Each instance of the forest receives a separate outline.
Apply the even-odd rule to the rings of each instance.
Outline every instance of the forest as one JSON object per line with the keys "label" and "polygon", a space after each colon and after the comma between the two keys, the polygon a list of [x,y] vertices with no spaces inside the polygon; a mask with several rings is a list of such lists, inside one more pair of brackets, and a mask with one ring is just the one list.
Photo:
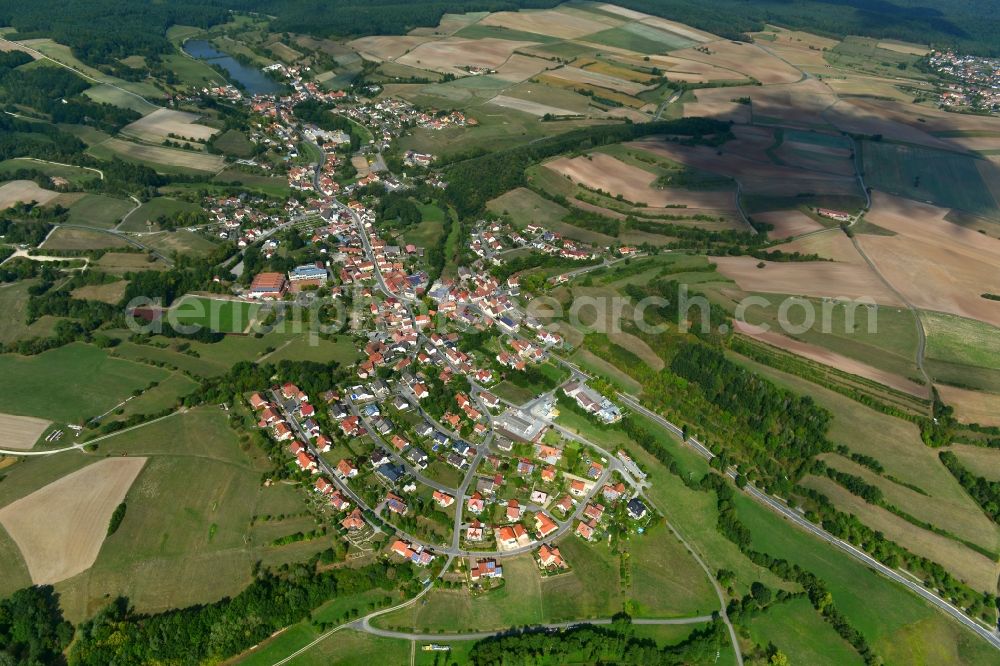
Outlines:
{"label": "forest", "polygon": [[[71,47],[79,59],[128,78],[129,68],[118,61],[129,55],[152,56],[171,52],[173,47],[166,38],[166,29],[175,24],[206,27],[226,22],[229,10],[261,12],[277,17],[271,26],[277,31],[302,33],[322,37],[374,34],[402,34],[416,27],[437,25],[444,13],[549,8],[560,4],[559,0],[431,0],[423,3],[398,0],[174,0],[166,3],[155,0],[39,0],[31,2],[0,0],[0,25],[14,26],[22,38],[50,37]],[[838,37],[850,34],[953,46],[969,54],[1000,55],[1000,17],[992,0],[894,0],[716,0],[710,4],[691,0],[616,0],[621,6],[674,20],[729,38],[739,38],[769,22]]]}

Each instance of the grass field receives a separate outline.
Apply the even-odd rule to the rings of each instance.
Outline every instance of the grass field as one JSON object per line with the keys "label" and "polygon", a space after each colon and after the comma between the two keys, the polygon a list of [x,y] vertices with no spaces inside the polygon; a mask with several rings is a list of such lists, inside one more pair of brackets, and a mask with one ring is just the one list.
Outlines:
{"label": "grass field", "polygon": [[129,252],[107,252],[93,264],[106,273],[119,275],[130,272],[154,270],[164,270],[168,267],[160,260],[151,257],[147,253]]}
{"label": "grass field", "polygon": [[862,160],[867,183],[872,187],[920,201],[928,201],[938,205],[957,208],[993,218],[1000,216],[1000,205],[994,198],[977,168],[977,161],[971,157],[922,147],[882,142],[863,141],[861,145]]}
{"label": "grass field", "polygon": [[112,159],[116,157],[123,160],[151,167],[163,173],[174,173],[198,175],[206,172],[215,173],[223,170],[224,164],[222,156],[209,154],[198,151],[177,149],[148,145],[112,138],[87,150],[99,159]]}
{"label": "grass field", "polygon": [[927,369],[935,380],[965,388],[993,391],[1000,391],[1000,331],[988,324],[974,320],[946,314],[924,311],[921,316],[927,335]]}
{"label": "grass field", "polygon": [[993,649],[980,639],[896,584],[876,574],[863,565],[834,550],[832,546],[788,525],[780,518],[741,494],[736,501],[738,516],[751,531],[754,547],[774,557],[781,557],[801,566],[820,577],[829,588],[837,607],[866,638],[876,652],[888,663],[962,664],[990,662],[994,657]]}
{"label": "grass field", "polygon": [[59,227],[47,238],[42,249],[65,250],[82,250],[123,248],[130,247],[126,241],[118,236],[96,230],[77,228]]}
{"label": "grass field", "polygon": [[335,342],[307,334],[293,337],[287,344],[283,344],[272,353],[266,357],[267,362],[276,363],[282,360],[300,361],[307,360],[321,362],[336,361],[343,365],[350,365],[360,359],[363,355],[356,341],[349,336],[340,336]]}
{"label": "grass field", "polygon": [[132,391],[145,387],[149,382],[163,380],[168,374],[163,370],[122,360],[109,358],[105,352],[93,346],[80,343],[74,343],[33,356],[0,355],[0,373],[11,386],[18,386],[18,391],[0,391],[0,412],[33,416],[66,423],[76,423],[85,418],[100,414],[127,397]]}
{"label": "grass field", "polygon": [[693,42],[678,36],[672,35],[643,24],[633,23],[617,28],[613,28],[587,36],[586,41],[598,44],[626,49],[643,54],[652,54],[685,48],[691,46]]}
{"label": "grass field", "polygon": [[120,230],[143,232],[150,230],[146,222],[152,222],[152,229],[155,230],[159,228],[155,221],[161,216],[170,216],[183,212],[193,212],[200,211],[201,207],[196,204],[167,197],[156,197],[146,202],[129,214],[122,225]]}
{"label": "grass field", "polygon": [[384,628],[401,628],[412,631],[443,632],[497,630],[528,624],[542,623],[544,616],[542,606],[542,578],[531,556],[526,555],[503,560],[505,586],[487,595],[472,597],[468,590],[433,590],[426,597],[426,602],[415,605],[378,618],[373,622],[376,626]]}
{"label": "grass field", "polygon": [[58,165],[41,162],[25,158],[14,158],[0,161],[0,177],[8,173],[21,169],[30,169],[43,172],[47,175],[64,178],[74,184],[83,183],[98,177],[97,173],[79,167]]}
{"label": "grass field", "polygon": [[253,145],[249,140],[244,133],[234,129],[226,131],[222,134],[215,138],[212,144],[225,154],[243,158],[249,157],[252,153]]}
{"label": "grass field", "polygon": [[[250,522],[254,514],[287,514],[304,510],[298,489],[280,484],[264,489],[260,476],[270,465],[255,447],[242,447],[227,423],[225,413],[213,406],[179,414],[103,441],[96,456],[145,456],[148,462],[126,497],[128,510],[119,530],[106,541],[93,568],[57,586],[67,615],[76,622],[92,614],[118,594],[125,594],[140,611],[154,611],[214,600],[237,592],[250,582],[252,561],[269,558],[274,549],[257,538]],[[22,477],[42,473],[25,465],[19,472]],[[312,541],[313,551],[326,545]]]}
{"label": "grass field", "polygon": [[176,231],[147,236],[143,237],[143,243],[166,256],[172,256],[175,252],[182,255],[203,256],[207,255],[216,247],[216,243],[201,235],[182,229]]}
{"label": "grass field", "polygon": [[562,220],[568,212],[563,206],[542,197],[533,191],[526,188],[516,188],[488,202],[487,207],[491,212],[509,215],[513,224],[520,229],[531,223],[547,227]]}
{"label": "grass field", "polygon": [[915,424],[877,412],[841,395],[810,383],[802,379],[757,363],[740,360],[744,364],[780,385],[800,394],[807,394],[834,415],[828,436],[831,442],[847,446],[850,451],[873,457],[884,466],[885,474],[920,489],[920,492],[878,476],[850,461],[837,457],[834,466],[841,470],[860,476],[882,489],[887,501],[909,514],[989,550],[996,550],[1000,544],[998,532],[940,462],[936,452],[924,445]]}
{"label": "grass field", "polygon": [[105,229],[113,228],[135,205],[132,201],[98,194],[86,194],[70,206],[68,219],[69,223]]}
{"label": "grass field", "polygon": [[776,605],[752,619],[749,624],[750,635],[757,644],[764,645],[772,643],[787,656],[792,664],[835,664],[839,666],[860,665],[863,661],[851,645],[839,636],[830,625],[822,619],[807,599],[796,599]]}
{"label": "grass field", "polygon": [[73,290],[71,294],[73,298],[88,300],[94,300],[114,304],[119,302],[123,296],[127,287],[128,282],[124,280],[105,284],[84,286]]}
{"label": "grass field", "polygon": [[46,315],[37,320],[30,325],[26,323],[27,307],[29,297],[28,290],[32,285],[37,284],[37,280],[22,280],[0,286],[0,312],[5,313],[0,319],[0,343],[9,343],[21,339],[36,337],[48,337],[53,331],[58,318]]}
{"label": "grass field", "polygon": [[174,304],[168,317],[168,321],[185,326],[198,326],[225,333],[232,333],[241,332],[246,329],[259,309],[259,305],[237,301],[190,297],[185,297]]}

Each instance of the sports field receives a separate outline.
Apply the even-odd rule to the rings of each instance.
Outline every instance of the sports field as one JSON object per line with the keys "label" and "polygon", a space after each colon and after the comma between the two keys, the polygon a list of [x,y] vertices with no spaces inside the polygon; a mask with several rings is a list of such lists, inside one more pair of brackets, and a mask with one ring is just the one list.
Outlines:
{"label": "sports field", "polygon": [[249,325],[260,306],[255,304],[229,300],[188,297],[181,300],[172,307],[167,319],[170,323],[185,326],[198,326],[205,327],[210,330],[228,333],[242,332]]}

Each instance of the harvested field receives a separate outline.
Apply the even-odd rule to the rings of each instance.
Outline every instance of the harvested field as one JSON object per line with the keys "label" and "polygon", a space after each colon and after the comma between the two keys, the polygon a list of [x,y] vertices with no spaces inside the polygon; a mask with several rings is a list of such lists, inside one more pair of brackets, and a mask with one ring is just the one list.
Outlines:
{"label": "harvested field", "polygon": [[112,513],[121,502],[145,463],[145,458],[123,458],[105,459],[72,473],[0,509],[0,522],[20,548],[34,584],[53,584],[85,571],[93,565],[104,541]]}
{"label": "harvested field", "polygon": [[899,53],[918,56],[925,56],[930,50],[928,47],[920,45],[893,41],[881,41],[877,43],[877,47]]}
{"label": "harvested field", "polygon": [[1000,426],[1000,395],[978,391],[974,391],[940,384],[936,384],[936,387],[943,401],[954,408],[956,418],[965,423],[977,423],[984,426]]}
{"label": "harvested field", "polygon": [[542,10],[536,11],[502,12],[492,13],[477,23],[478,25],[495,26],[525,32],[531,32],[563,39],[572,39],[607,29],[607,24],[578,15],[556,10]]}
{"label": "harvested field", "polygon": [[645,203],[653,207],[681,206],[681,210],[674,210],[675,214],[684,213],[683,208],[709,209],[722,213],[731,212],[734,206],[731,193],[723,191],[697,191],[674,188],[654,188],[655,176],[646,170],[630,165],[604,153],[593,153],[583,157],[570,158],[562,157],[545,163],[545,167],[591,189],[601,189],[613,196],[622,195],[628,202]]}
{"label": "harvested field", "polygon": [[716,36],[706,32],[698,30],[684,24],[657,17],[650,17],[639,20],[642,24],[649,25],[659,29],[673,34],[685,39],[696,42],[708,42],[716,40]]}
{"label": "harvested field", "polygon": [[558,69],[550,71],[547,75],[553,77],[578,83],[588,84],[634,96],[646,89],[645,85],[606,74],[574,67],[563,67]]}
{"label": "harvested field", "polygon": [[506,81],[517,82],[523,81],[554,65],[550,61],[520,54],[513,54],[497,71],[496,77]]}
{"label": "harvested field", "polygon": [[0,186],[0,210],[4,210],[18,203],[29,203],[33,201],[44,205],[59,195],[57,192],[42,188],[33,181],[25,180],[16,180],[7,182]]}
{"label": "harvested field", "polygon": [[143,140],[154,142],[160,142],[169,136],[198,141],[206,141],[221,130],[204,125],[196,124],[200,116],[196,114],[162,108],[124,127],[121,133],[134,136]]}
{"label": "harvested field", "polygon": [[130,247],[128,243],[121,237],[95,230],[76,228],[59,227],[53,231],[44,243],[44,248],[54,250],[81,250]]}
{"label": "harvested field", "polygon": [[475,39],[466,39],[455,37],[451,37],[437,41],[426,42],[415,47],[408,53],[397,58],[397,62],[420,68],[463,76],[468,74],[462,67],[486,67],[492,69],[498,69],[505,63],[515,50],[537,43],[535,42],[502,40],[493,38]]}
{"label": "harvested field", "polygon": [[150,260],[150,256],[145,253],[121,252],[107,252],[93,264],[102,271],[113,274],[123,274],[129,272],[155,270],[167,270],[166,264],[156,259]]}
{"label": "harvested field", "polygon": [[805,32],[788,30],[769,25],[764,33],[758,33],[771,38],[766,44],[762,44],[763,48],[776,54],[793,65],[810,69],[827,68],[828,64],[823,56],[823,50],[832,48],[839,44],[838,40],[822,37]]}
{"label": "harvested field", "polygon": [[100,145],[107,148],[126,160],[176,167],[208,172],[219,172],[224,166],[224,161],[222,155],[213,155],[201,152],[174,149],[158,146],[143,145],[115,138],[111,138]]}
{"label": "harvested field", "polygon": [[853,98],[835,102],[826,113],[827,120],[839,129],[848,133],[875,135],[880,133],[886,139],[948,150],[949,144],[944,140],[933,136],[923,129],[919,129],[903,122],[888,112],[884,106],[875,105],[869,100]]}
{"label": "harvested field", "polygon": [[713,261],[718,267],[719,272],[736,282],[742,290],[759,292],[835,298],[872,298],[876,303],[897,306],[903,305],[868,267],[836,262],[764,262],[765,268],[757,268],[758,260],[751,257],[714,257]]}
{"label": "harvested field", "polygon": [[0,414],[0,448],[19,450],[27,450],[32,448],[44,432],[52,424],[47,420],[33,417],[4,414]]}
{"label": "harvested field", "polygon": [[89,285],[77,288],[71,294],[72,297],[77,299],[92,300],[113,304],[118,303],[124,295],[128,282],[124,280],[98,285]]}
{"label": "harvested field", "polygon": [[393,60],[422,44],[430,41],[430,37],[422,36],[401,35],[399,36],[371,36],[349,41],[348,45],[365,55],[378,60]]}
{"label": "harvested field", "polygon": [[735,102],[718,100],[714,101],[685,103],[683,107],[683,117],[705,117],[727,122],[742,124],[749,124],[752,119],[751,106]]}
{"label": "harvested field", "polygon": [[555,116],[567,116],[578,115],[578,112],[566,109],[550,106],[536,102],[503,95],[498,95],[489,100],[491,104],[507,108],[525,112],[535,116],[541,117],[547,114]]}
{"label": "harvested field", "polygon": [[786,197],[793,197],[800,194],[853,195],[860,194],[856,180],[851,177],[806,170],[761,161],[729,149],[727,143],[717,149],[704,146],[687,147],[655,137],[624,144],[629,147],[641,149],[700,170],[734,178],[742,184],[744,194],[756,194]]}
{"label": "harvested field", "polygon": [[748,96],[752,101],[750,108],[754,122],[778,123],[806,127],[826,127],[827,123],[822,116],[824,109],[837,101],[836,95],[823,83],[814,79],[809,79],[802,81],[780,85],[709,88],[698,90],[695,94],[698,102],[720,104]]}
{"label": "harvested field", "polygon": [[800,80],[803,76],[799,71],[756,45],[721,40],[706,43],[697,48],[708,48],[708,54],[693,48],[676,51],[671,55],[700,62],[738,72],[744,76],[760,81],[763,85],[792,83]]}
{"label": "harvested field", "polygon": [[754,220],[772,225],[774,228],[767,233],[769,237],[778,239],[796,236],[818,230],[824,227],[801,211],[795,210],[785,210],[783,211],[773,211],[755,214],[752,216]]}
{"label": "harvested field", "polygon": [[675,53],[668,55],[649,55],[650,61],[639,60],[635,62],[644,66],[656,66],[663,70],[671,80],[676,80],[692,82],[703,82],[719,80],[741,80],[745,77],[739,72],[719,67],[711,64],[679,57]]}
{"label": "harvested field", "polygon": [[797,251],[804,254],[816,254],[824,258],[838,262],[862,266],[866,265],[863,259],[847,236],[838,229],[822,234],[817,234],[780,245],[775,248],[791,253]]}
{"label": "harvested field", "polygon": [[920,528],[880,507],[868,504],[828,478],[809,476],[802,481],[803,485],[823,493],[840,509],[858,516],[861,521],[873,529],[880,531],[889,539],[915,553],[939,563],[973,588],[979,590],[995,589],[997,576],[1000,571],[997,564],[988,558],[949,538]]}
{"label": "harvested field", "polygon": [[1000,293],[1000,241],[945,221],[946,209],[876,192],[873,197],[873,207],[865,218],[882,228],[896,232],[895,236],[859,236],[858,241],[876,264],[884,276],[916,306],[923,309],[954,314],[1000,326],[1000,303],[981,298],[982,292]]}
{"label": "harvested field", "polygon": [[850,374],[856,375],[921,398],[927,398],[929,389],[902,376],[882,370],[860,361],[831,351],[822,347],[791,338],[775,331],[763,331],[754,326],[737,322],[736,327],[737,331],[752,338],[808,359]]}

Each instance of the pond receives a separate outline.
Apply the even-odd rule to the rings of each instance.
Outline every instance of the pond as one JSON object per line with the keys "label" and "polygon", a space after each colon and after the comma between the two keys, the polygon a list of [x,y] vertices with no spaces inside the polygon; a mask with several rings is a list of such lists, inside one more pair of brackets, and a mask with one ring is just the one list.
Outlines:
{"label": "pond", "polygon": [[259,69],[242,63],[231,56],[218,50],[209,42],[205,40],[188,40],[183,45],[183,50],[190,56],[222,67],[227,73],[229,78],[241,84],[247,93],[251,95],[262,94],[278,94],[284,89],[279,83],[269,78]]}

